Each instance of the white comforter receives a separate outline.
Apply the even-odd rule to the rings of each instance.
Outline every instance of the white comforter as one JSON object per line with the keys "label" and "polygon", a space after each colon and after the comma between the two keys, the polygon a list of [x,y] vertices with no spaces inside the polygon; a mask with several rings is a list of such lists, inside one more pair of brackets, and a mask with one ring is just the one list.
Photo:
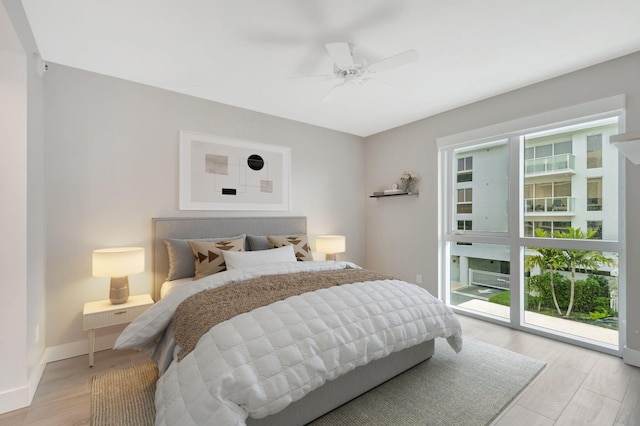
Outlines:
{"label": "white comforter", "polygon": [[[156,425],[244,425],[248,415],[259,418],[278,412],[324,383],[369,362],[436,337],[445,337],[455,351],[462,350],[462,334],[459,322],[450,309],[422,288],[396,280],[381,280],[372,282],[342,285],[292,297],[235,317],[215,326],[200,339],[195,349],[180,362],[174,361],[158,381],[156,393]],[[152,352],[169,324],[177,306],[186,298],[198,292],[246,279],[256,278],[262,275],[351,268],[358,268],[350,262],[298,262],[227,271],[207,277],[170,293],[128,326],[119,337],[115,349],[135,348]]]}

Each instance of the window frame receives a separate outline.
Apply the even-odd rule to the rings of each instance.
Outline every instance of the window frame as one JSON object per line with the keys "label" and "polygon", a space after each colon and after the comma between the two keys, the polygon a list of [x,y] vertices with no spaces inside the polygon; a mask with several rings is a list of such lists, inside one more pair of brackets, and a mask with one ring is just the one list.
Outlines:
{"label": "window frame", "polygon": [[[620,95],[495,125],[437,139],[439,175],[440,182],[438,223],[439,227],[439,296],[447,303],[451,303],[448,288],[450,245],[458,243],[483,243],[509,246],[512,282],[519,282],[511,290],[511,306],[517,308],[512,310],[509,320],[487,317],[462,310],[462,313],[498,323],[505,323],[510,327],[551,337],[619,356],[626,341],[626,331],[624,327],[619,327],[619,344],[617,348],[605,347],[592,341],[569,336],[563,336],[530,327],[524,321],[522,285],[524,254],[525,247],[538,247],[561,248],[567,247],[567,239],[544,239],[525,236],[524,206],[524,166],[525,156],[523,138],[527,135],[563,129],[598,120],[616,118],[618,123],[618,132],[624,132],[625,116],[625,97]],[[451,195],[455,185],[452,171],[455,149],[470,148],[497,139],[508,139],[509,155],[509,200],[518,200],[518,202],[509,201],[508,224],[507,232],[458,231],[454,229],[455,209],[451,204]],[[618,253],[619,271],[619,323],[623,325],[626,318],[626,278],[625,273],[626,257],[624,247],[626,237],[622,228],[625,212],[625,195],[618,184],[618,229],[618,241],[594,240],[570,240],[570,248]],[[618,181],[624,183],[625,169],[625,159],[618,153]],[[461,311],[453,306],[454,311]]]}

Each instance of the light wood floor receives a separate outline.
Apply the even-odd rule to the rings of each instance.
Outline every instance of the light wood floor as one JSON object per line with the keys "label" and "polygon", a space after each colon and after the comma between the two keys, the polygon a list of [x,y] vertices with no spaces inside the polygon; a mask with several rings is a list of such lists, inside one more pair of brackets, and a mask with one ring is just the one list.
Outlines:
{"label": "light wood floor", "polygon": [[94,367],[89,368],[88,355],[81,356],[50,363],[47,365],[31,405],[26,408],[0,415],[0,426],[34,425],[45,426],[89,425],[91,381],[93,376],[111,370],[118,369],[143,362],[149,359],[147,355],[134,351],[118,351],[108,350],[95,353]]}
{"label": "light wood floor", "polygon": [[[555,425],[640,426],[640,369],[626,365],[618,358],[473,319],[459,316],[466,336],[502,347],[547,362],[545,369],[494,422],[494,426],[540,426]],[[0,425],[88,425],[90,412],[90,392],[92,376],[111,369],[116,369],[142,362],[148,359],[145,355],[130,351],[101,351],[96,354],[94,368],[88,368],[88,356],[82,356],[51,363],[47,366],[31,407],[0,415]]]}

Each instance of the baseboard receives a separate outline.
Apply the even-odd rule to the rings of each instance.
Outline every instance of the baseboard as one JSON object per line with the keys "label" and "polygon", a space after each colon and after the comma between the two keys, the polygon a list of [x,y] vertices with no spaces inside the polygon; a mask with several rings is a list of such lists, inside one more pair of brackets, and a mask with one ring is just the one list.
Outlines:
{"label": "baseboard", "polygon": [[[84,340],[55,346],[46,348],[44,358],[46,363],[53,362],[69,358],[88,354],[88,340]],[[116,340],[120,333],[120,332],[112,334],[96,337],[95,344],[95,351],[107,350],[113,348]]]}
{"label": "baseboard", "polygon": [[[44,373],[47,363],[88,354],[88,340],[83,340],[65,344],[46,348],[40,362],[33,370],[29,378],[28,385],[0,393],[0,414],[20,409],[29,406],[35,394]],[[95,351],[111,349],[120,333],[117,333],[97,337],[95,343]]]}
{"label": "baseboard", "polygon": [[45,369],[46,363],[43,355],[41,360],[31,373],[28,382],[27,386],[19,388],[0,394],[0,414],[2,414],[29,406],[34,396]]}
{"label": "baseboard", "polygon": [[623,361],[627,364],[638,367],[640,367],[640,351],[632,349],[629,349],[629,348],[625,346],[622,351],[623,357]]}
{"label": "baseboard", "polygon": [[0,414],[5,413],[29,406],[31,401],[30,394],[30,390],[29,386],[22,387],[10,390],[0,393]]}
{"label": "baseboard", "polygon": [[35,394],[46,367],[45,352],[43,355],[39,363],[33,370],[29,378],[29,405],[31,402]]}

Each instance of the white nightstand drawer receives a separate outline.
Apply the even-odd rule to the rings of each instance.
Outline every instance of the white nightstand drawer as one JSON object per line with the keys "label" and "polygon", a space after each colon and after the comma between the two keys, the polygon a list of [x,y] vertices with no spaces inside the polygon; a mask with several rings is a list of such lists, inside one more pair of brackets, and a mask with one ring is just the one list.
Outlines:
{"label": "white nightstand drawer", "polygon": [[120,309],[115,311],[98,313],[87,315],[84,316],[83,326],[85,330],[104,327],[114,325],[131,322],[146,310],[149,306],[139,306],[137,307],[133,307],[126,309]]}
{"label": "white nightstand drawer", "polygon": [[83,330],[87,330],[127,323],[131,322],[149,308],[154,303],[149,294],[143,295],[131,296],[127,302],[119,305],[113,305],[107,300],[86,303],[83,315]]}

